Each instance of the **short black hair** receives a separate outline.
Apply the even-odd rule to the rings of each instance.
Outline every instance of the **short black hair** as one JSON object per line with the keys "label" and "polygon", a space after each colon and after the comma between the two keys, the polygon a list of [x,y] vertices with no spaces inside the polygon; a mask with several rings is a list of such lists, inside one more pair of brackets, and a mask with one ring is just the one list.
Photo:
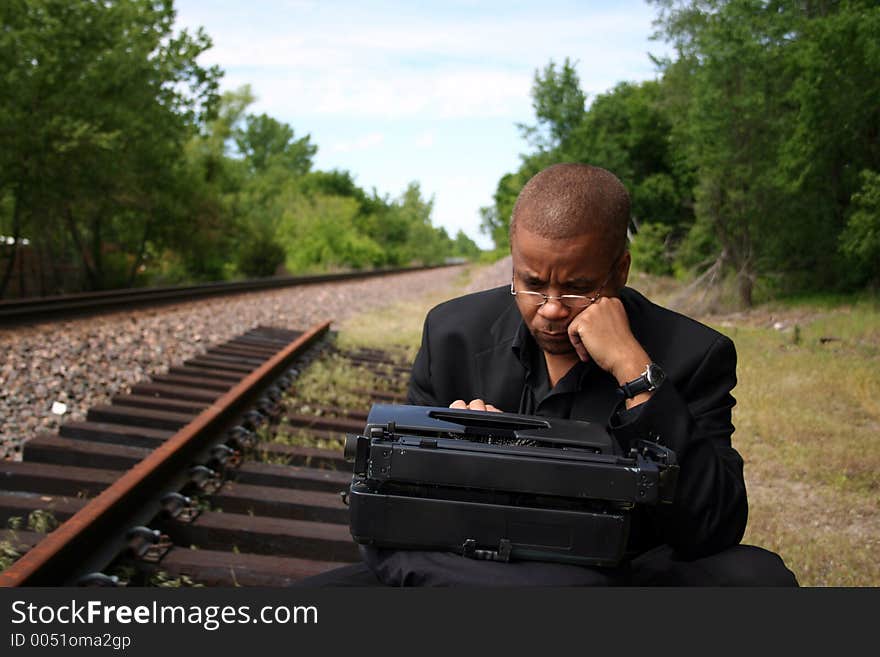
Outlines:
{"label": "short black hair", "polygon": [[559,163],[545,168],[530,179],[520,192],[512,213],[510,227],[511,243],[518,223],[530,232],[549,239],[563,239],[590,232],[600,233],[609,245],[621,249],[625,248],[630,217],[630,197],[625,187],[615,175],[602,168],[580,163]]}

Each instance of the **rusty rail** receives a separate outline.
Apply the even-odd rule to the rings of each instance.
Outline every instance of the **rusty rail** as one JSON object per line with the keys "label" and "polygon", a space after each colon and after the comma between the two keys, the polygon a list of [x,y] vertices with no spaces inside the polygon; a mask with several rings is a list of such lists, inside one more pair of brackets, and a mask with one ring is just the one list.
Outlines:
{"label": "rusty rail", "polygon": [[[170,482],[179,481],[196,456],[278,377],[290,363],[329,329],[330,321],[311,327],[267,360],[260,362],[260,355],[268,352],[255,340],[243,340],[231,347],[214,351],[210,358],[215,366],[237,372],[245,377],[219,396],[194,391],[199,403],[187,407],[190,412],[199,411],[195,418],[187,422],[187,414],[150,410],[151,416],[157,423],[166,422],[165,428],[141,427],[130,432],[141,441],[141,447],[122,446],[103,450],[93,458],[114,459],[123,466],[133,464],[123,475],[111,483],[100,479],[108,471],[83,468],[65,468],[66,476],[81,476],[85,485],[104,489],[90,501],[67,499],[60,502],[58,512],[69,517],[63,524],[40,541],[0,575],[0,586],[69,584],[90,571],[94,561],[84,557],[101,544],[108,544],[99,559],[125,550],[126,538],[120,535],[120,528],[147,521],[160,511],[153,503],[158,493],[175,487]],[[308,535],[316,546],[314,557],[322,553],[336,559],[345,555],[337,545],[345,542],[343,534],[334,525],[297,527]],[[213,514],[224,518],[204,517],[200,529],[212,528],[215,536],[235,525],[232,514]],[[264,537],[290,528],[280,526],[297,520],[286,519],[260,529]],[[22,476],[27,464],[7,467],[6,477]],[[239,496],[247,494],[248,473],[237,482]],[[138,410],[137,404],[149,404],[151,399],[125,400],[136,405],[116,408]],[[89,416],[100,420],[113,420],[115,416],[106,417],[107,408]],[[260,467],[251,467],[250,481],[261,481]],[[236,502],[233,492],[225,491],[223,500],[232,507]],[[40,447],[51,452],[53,441],[44,439]],[[262,474],[262,481],[273,480],[270,469]],[[274,473],[276,481],[296,472]],[[169,436],[168,431],[176,423],[184,424]],[[301,459],[320,455],[300,451]],[[151,441],[157,445],[151,452],[143,448]],[[35,464],[45,470],[51,466]],[[288,499],[291,509],[297,505]]]}

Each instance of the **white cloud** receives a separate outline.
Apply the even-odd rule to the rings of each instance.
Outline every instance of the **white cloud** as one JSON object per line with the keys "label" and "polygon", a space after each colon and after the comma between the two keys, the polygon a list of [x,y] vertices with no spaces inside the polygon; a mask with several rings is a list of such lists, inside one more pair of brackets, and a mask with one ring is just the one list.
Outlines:
{"label": "white cloud", "polygon": [[529,112],[530,71],[512,72],[464,68],[435,71],[428,76],[421,72],[402,70],[392,77],[370,72],[361,73],[339,70],[332,75],[314,75],[292,74],[285,70],[268,67],[251,71],[233,70],[225,76],[223,86],[231,89],[249,83],[257,97],[257,108],[274,116],[327,116],[394,119],[416,117],[421,119],[500,118],[513,120]]}
{"label": "white cloud", "polygon": [[519,166],[518,154],[526,149],[513,126],[518,122],[534,123],[530,94],[535,70],[569,57],[576,62],[582,87],[591,99],[623,80],[641,81],[655,74],[646,52],[662,55],[670,51],[663,44],[647,42],[655,9],[640,0],[590,2],[546,0],[538,5],[497,0],[409,3],[390,3],[371,0],[320,2],[312,0],[175,0],[179,27],[203,25],[215,45],[200,58],[204,65],[218,64],[226,73],[221,86],[229,90],[249,83],[258,99],[249,111],[264,112],[314,136],[320,147],[316,162],[323,168],[349,169],[366,189],[372,185],[382,193],[397,195],[409,180],[420,180],[424,193],[435,197],[434,220],[452,235],[460,228],[484,246],[489,240],[478,233],[480,206],[490,205],[499,176]]}
{"label": "white cloud", "polygon": [[531,114],[529,94],[535,69],[568,56],[577,61],[583,88],[592,94],[604,91],[621,79],[632,79],[631,70],[647,71],[651,66],[641,45],[651,9],[630,6],[578,11],[552,6],[526,14],[513,11],[442,13],[397,12],[374,6],[316,7],[308,3],[304,10],[286,5],[262,12],[213,11],[185,2],[179,18],[182,25],[205,24],[216,45],[202,57],[227,71],[226,87],[235,87],[240,79],[251,83],[262,111],[285,116],[356,116],[360,118],[496,118],[515,121]]}
{"label": "white cloud", "polygon": [[430,148],[434,145],[435,141],[434,133],[432,131],[424,132],[417,136],[414,143],[417,148],[424,149]]}
{"label": "white cloud", "polygon": [[339,141],[331,144],[330,149],[335,152],[344,153],[367,150],[373,148],[382,144],[385,136],[381,133],[370,133],[354,140],[348,141]]}

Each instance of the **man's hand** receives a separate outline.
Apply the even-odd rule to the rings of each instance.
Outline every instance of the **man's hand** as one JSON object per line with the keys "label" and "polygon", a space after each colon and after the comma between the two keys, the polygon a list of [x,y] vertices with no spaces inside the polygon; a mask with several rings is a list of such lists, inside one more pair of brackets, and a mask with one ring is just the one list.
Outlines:
{"label": "man's hand", "polygon": [[450,408],[459,409],[464,409],[484,411],[495,412],[504,412],[490,404],[486,404],[482,399],[475,399],[468,403],[467,403],[462,400],[457,400],[450,404]]}
{"label": "man's hand", "polygon": [[573,319],[568,328],[569,337],[580,359],[585,362],[592,358],[598,366],[611,374],[622,384],[639,376],[645,369],[651,359],[632,334],[626,312],[620,299],[613,297],[602,297]]}

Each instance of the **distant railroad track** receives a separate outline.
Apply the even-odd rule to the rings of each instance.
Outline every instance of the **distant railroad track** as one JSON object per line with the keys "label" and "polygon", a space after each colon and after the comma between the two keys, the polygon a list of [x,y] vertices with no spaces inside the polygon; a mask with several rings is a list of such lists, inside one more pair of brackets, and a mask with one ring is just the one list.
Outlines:
{"label": "distant railroad track", "polygon": [[41,321],[59,320],[75,316],[86,316],[132,308],[199,299],[208,297],[260,291],[311,284],[366,278],[394,274],[420,271],[454,265],[435,265],[403,268],[387,268],[349,272],[314,275],[279,277],[189,285],[146,288],[135,288],[22,299],[0,300],[0,327],[17,325]]}
{"label": "distant railroad track", "polygon": [[[1,586],[52,586],[151,585],[159,581],[217,586],[279,586],[357,560],[357,550],[348,530],[348,512],[341,496],[352,476],[341,455],[344,434],[362,431],[370,403],[358,408],[321,407],[309,413],[284,407],[285,400],[296,399],[296,382],[302,366],[331,354],[345,359],[350,367],[366,369],[383,382],[383,390],[358,390],[362,400],[402,402],[403,367],[378,351],[339,352],[328,340],[329,320],[301,332],[261,326],[188,360],[114,398],[110,404],[90,408],[85,421],[68,421],[54,434],[35,435],[24,443],[22,462],[0,462],[0,526],[7,527],[13,517],[20,520],[0,533],[0,542],[23,555],[0,574]],[[339,449],[309,447],[270,441],[267,436],[281,419],[302,434],[323,440]]]}

